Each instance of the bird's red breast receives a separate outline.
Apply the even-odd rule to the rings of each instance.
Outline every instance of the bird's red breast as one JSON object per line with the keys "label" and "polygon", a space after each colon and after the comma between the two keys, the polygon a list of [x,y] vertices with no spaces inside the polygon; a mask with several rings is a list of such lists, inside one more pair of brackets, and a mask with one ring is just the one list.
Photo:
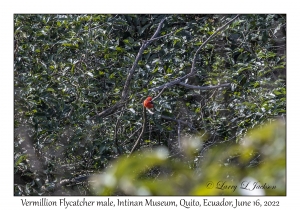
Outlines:
{"label": "bird's red breast", "polygon": [[153,108],[154,106],[153,102],[152,101],[152,96],[151,98],[150,96],[146,98],[143,103],[144,107],[148,108],[149,109]]}

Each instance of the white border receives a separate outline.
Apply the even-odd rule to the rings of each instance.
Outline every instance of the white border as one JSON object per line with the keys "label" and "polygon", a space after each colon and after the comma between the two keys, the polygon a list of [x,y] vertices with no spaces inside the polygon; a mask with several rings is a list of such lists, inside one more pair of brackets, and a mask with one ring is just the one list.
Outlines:
{"label": "white border", "polygon": [[[290,206],[298,206],[298,198],[299,182],[297,178],[299,173],[299,157],[296,155],[298,151],[297,146],[300,140],[298,136],[297,130],[299,130],[299,107],[298,109],[299,88],[296,86],[299,82],[300,77],[299,60],[299,15],[298,6],[295,1],[263,0],[253,0],[249,1],[237,0],[226,1],[222,0],[206,1],[192,1],[188,0],[182,1],[163,1],[159,0],[145,1],[124,1],[120,0],[116,1],[69,1],[55,0],[49,1],[25,0],[17,0],[7,3],[1,2],[0,24],[1,28],[0,39],[1,46],[0,54],[1,66],[0,70],[1,74],[0,78],[1,102],[0,117],[1,115],[1,156],[0,160],[1,172],[1,178],[0,205],[4,209],[15,209],[21,207],[20,197],[13,197],[13,46],[13,13],[135,13],[133,14],[141,13],[209,13],[213,14],[222,13],[230,13],[234,14],[239,13],[287,13],[287,70],[287,102],[287,162],[287,196],[279,197],[226,197],[226,199],[233,200],[235,199],[252,201],[258,199],[262,201],[266,200],[276,200],[280,201],[280,205],[279,209]],[[173,197],[153,197],[156,199],[179,200],[183,197],[175,196]],[[207,198],[210,200],[218,200],[223,199],[220,197],[191,197],[200,200]],[[102,200],[106,197],[87,197],[88,200]],[[146,197],[129,197],[134,200],[144,199]],[[29,200],[34,200],[39,199],[39,197],[25,197]],[[69,197],[71,200],[81,199],[84,197]],[[54,199],[58,200],[63,197],[49,197],[49,199]],[[166,207],[156,207],[156,209],[166,209]],[[89,209],[100,209],[97,206]],[[216,209],[219,207],[213,207],[209,209]],[[30,207],[27,209],[34,209],[34,207]],[[125,207],[121,207],[127,209],[133,209]],[[111,199],[118,199],[114,197]]]}

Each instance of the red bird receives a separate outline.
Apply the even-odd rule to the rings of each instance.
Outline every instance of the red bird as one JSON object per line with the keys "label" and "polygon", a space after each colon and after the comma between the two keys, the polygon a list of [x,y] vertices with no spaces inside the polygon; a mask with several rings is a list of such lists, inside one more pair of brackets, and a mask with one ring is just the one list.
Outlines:
{"label": "red bird", "polygon": [[152,101],[152,96],[151,98],[150,96],[146,98],[143,103],[144,107],[148,109],[154,108],[154,105]]}

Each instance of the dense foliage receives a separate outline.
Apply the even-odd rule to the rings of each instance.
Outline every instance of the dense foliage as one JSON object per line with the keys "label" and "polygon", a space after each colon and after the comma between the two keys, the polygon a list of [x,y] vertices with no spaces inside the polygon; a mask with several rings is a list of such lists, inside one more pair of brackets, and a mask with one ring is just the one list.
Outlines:
{"label": "dense foliage", "polygon": [[[236,15],[161,15],[155,14],[145,15],[26,15],[14,15],[14,127],[14,157],[15,195],[72,195],[109,194],[232,194],[224,191],[204,190],[204,185],[194,185],[206,181],[211,174],[211,180],[229,180],[236,184],[246,175],[279,187],[275,190],[267,190],[267,194],[285,194],[285,130],[286,96],[286,15],[241,15],[213,36],[217,30],[232,19]],[[142,101],[149,95],[156,96],[154,114],[143,115]],[[122,180],[99,186],[89,175],[101,173],[105,180]],[[257,128],[262,130],[255,140],[249,130]],[[179,78],[185,78],[175,85],[165,85]],[[138,142],[137,153],[131,153],[134,144]],[[167,183],[163,191],[159,188],[162,182]],[[120,174],[128,174],[123,180]],[[157,39],[153,36],[158,30]],[[136,142],[140,135],[142,141]],[[266,123],[266,128],[259,128]],[[193,75],[186,77],[191,71]],[[283,121],[272,124],[276,120]]]}

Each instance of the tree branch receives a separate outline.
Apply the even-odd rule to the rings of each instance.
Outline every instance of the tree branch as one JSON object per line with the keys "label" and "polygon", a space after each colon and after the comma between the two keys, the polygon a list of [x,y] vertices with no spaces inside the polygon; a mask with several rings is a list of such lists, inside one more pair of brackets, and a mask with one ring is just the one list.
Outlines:
{"label": "tree branch", "polygon": [[167,34],[162,36],[158,37],[152,39],[152,38],[146,42],[150,41],[151,41],[151,42],[159,39],[165,37],[174,33],[175,32],[171,32]]}
{"label": "tree branch", "polygon": [[145,49],[154,39],[159,33],[162,27],[163,23],[166,18],[163,18],[160,22],[157,29],[153,35],[150,40],[146,41],[144,41],[132,66],[128,74],[127,78],[125,82],[124,88],[122,93],[122,97],[121,99],[122,101],[126,99],[128,95],[128,93],[129,85],[132,79],[134,71],[141,57],[143,52]]}
{"label": "tree branch", "polygon": [[166,87],[164,87],[157,96],[156,96],[151,100],[153,101],[157,98],[162,94]]}
{"label": "tree branch", "polygon": [[115,141],[115,147],[116,145],[118,155],[121,155],[121,151],[119,147],[118,138],[117,134],[118,132],[118,128],[120,120],[124,113],[124,110],[117,119],[115,127],[115,131],[114,135]]}
{"label": "tree branch", "polygon": [[193,89],[204,90],[210,90],[223,87],[229,87],[231,83],[227,83],[213,86],[197,86],[191,85],[181,82],[178,84],[184,86],[187,88]]}
{"label": "tree branch", "polygon": [[[164,18],[160,21],[160,22],[156,31],[153,35],[150,40],[147,41],[147,45],[148,43],[147,47],[152,41],[156,40],[155,39],[158,35],[162,27],[164,20],[165,22],[166,17]],[[160,38],[159,36],[158,38]]]}
{"label": "tree branch", "polygon": [[130,82],[131,82],[135,69],[143,53],[143,52],[150,43],[153,42],[160,32],[161,29],[166,18],[165,16],[160,22],[155,32],[151,38],[150,40],[146,41],[143,42],[142,46],[141,46],[133,64],[130,70],[129,70],[127,78],[125,82],[120,101],[111,107],[108,108],[103,111],[96,116],[100,117],[105,117],[113,113],[118,109],[123,106],[128,96]]}
{"label": "tree branch", "polygon": [[181,83],[181,81],[186,79],[190,77],[196,75],[195,66],[197,55],[202,48],[213,38],[221,31],[227,26],[235,20],[240,15],[236,15],[235,17],[225,24],[219,28],[208,38],[205,41],[197,50],[195,53],[192,64],[192,67],[190,73],[182,77],[176,79],[170,82],[160,86],[150,89],[152,91],[156,91],[161,89],[165,87],[169,87],[168,88],[174,85]]}
{"label": "tree branch", "polygon": [[178,146],[180,152],[181,150],[181,135],[180,130],[181,132],[181,126],[180,121],[178,121],[178,125],[177,132],[178,138],[177,136],[178,140]]}
{"label": "tree branch", "polygon": [[186,79],[190,77],[195,75],[197,73],[195,72],[191,72],[186,75],[182,77],[176,79],[163,85],[150,89],[150,91],[156,91],[164,88],[168,88],[175,85],[180,83],[181,81]]}
{"label": "tree branch", "polygon": [[125,102],[121,101],[117,103],[111,107],[108,108],[103,111],[97,115],[96,114],[93,118],[96,116],[99,117],[105,117],[109,115],[114,113],[115,111],[123,106],[124,103],[125,105]]}
{"label": "tree branch", "polygon": [[192,72],[196,71],[195,70],[195,64],[197,56],[197,55],[202,48],[207,45],[208,42],[217,35],[217,33],[221,31],[231,23],[237,18],[240,16],[238,15],[235,16],[235,17],[225,24],[216,30],[210,37],[206,39],[204,43],[199,47],[195,53],[193,60],[191,71]]}
{"label": "tree branch", "polygon": [[147,122],[146,117],[146,109],[147,108],[143,107],[143,121],[142,130],[140,134],[133,147],[132,148],[131,152],[129,153],[128,157],[135,151],[144,133],[146,125],[146,120]]}

